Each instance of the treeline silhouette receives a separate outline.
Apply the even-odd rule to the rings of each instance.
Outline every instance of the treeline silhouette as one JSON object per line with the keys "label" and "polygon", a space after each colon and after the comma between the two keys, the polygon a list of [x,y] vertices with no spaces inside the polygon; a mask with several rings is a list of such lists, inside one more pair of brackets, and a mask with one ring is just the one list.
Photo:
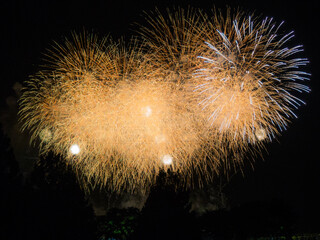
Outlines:
{"label": "treeline silhouette", "polygon": [[[51,154],[41,158],[35,163],[33,171],[29,177],[24,178],[14,157],[8,138],[1,133],[0,141],[1,145],[0,160],[0,187],[1,195],[0,210],[2,221],[0,233],[0,239],[39,239],[54,240],[73,239],[100,240],[114,239],[118,240],[169,239],[195,240],[200,239],[240,239],[257,238],[261,236],[284,236],[289,239],[296,233],[303,233],[307,228],[306,223],[302,223],[300,217],[287,205],[283,202],[279,201],[264,202],[258,201],[235,206],[230,209],[222,209],[205,213],[199,216],[190,211],[189,192],[177,189],[172,183],[178,181],[177,176],[172,172],[161,172],[158,177],[156,185],[152,188],[144,208],[140,211],[134,208],[122,209],[111,209],[106,216],[96,217],[87,197],[80,188],[73,171],[58,157]],[[315,232],[317,228],[307,230]]]}

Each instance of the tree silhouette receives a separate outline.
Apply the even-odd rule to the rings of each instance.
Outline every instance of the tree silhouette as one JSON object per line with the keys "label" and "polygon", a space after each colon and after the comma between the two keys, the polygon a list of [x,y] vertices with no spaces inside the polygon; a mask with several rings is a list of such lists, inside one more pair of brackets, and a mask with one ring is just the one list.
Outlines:
{"label": "tree silhouette", "polygon": [[92,207],[88,203],[84,194],[79,187],[76,181],[75,175],[71,169],[66,166],[64,162],[59,159],[59,156],[54,156],[52,153],[47,156],[42,158],[36,165],[30,181],[29,197],[30,211],[28,213],[28,217],[36,231],[35,235],[40,238],[44,236],[48,239],[95,239],[96,223]]}
{"label": "tree silhouette", "polygon": [[0,131],[0,189],[2,197],[0,199],[0,213],[1,217],[0,238],[3,239],[17,239],[20,237],[18,229],[20,229],[21,225],[19,220],[21,212],[21,196],[23,196],[22,178],[17,161],[15,160],[13,152],[10,146],[10,142],[8,138]]}
{"label": "tree silhouette", "polygon": [[266,202],[256,201],[246,203],[233,208],[230,210],[223,209],[215,211],[209,212],[200,217],[199,222],[203,230],[207,235],[216,239],[247,239],[251,237],[255,238],[263,236],[286,236],[286,239],[290,239],[291,232],[293,228],[296,218],[290,208],[283,203],[278,201]]}
{"label": "tree silhouette", "polygon": [[50,240],[63,239],[96,239],[96,226],[95,217],[92,209],[85,198],[84,193],[80,190],[73,172],[57,157],[50,154],[46,157],[42,157],[36,165],[30,177],[22,182],[22,175],[20,171],[11,149],[9,140],[5,136],[1,135],[0,170],[0,189],[3,195],[1,199],[1,216],[2,220],[0,235],[2,239],[46,239]]}
{"label": "tree silhouette", "polygon": [[191,239],[195,240],[200,238],[200,233],[194,218],[189,212],[190,207],[188,204],[188,192],[182,191],[176,191],[173,182],[176,181],[176,175],[171,172],[160,172],[156,185],[152,188],[144,208],[143,208],[141,217],[139,223],[139,227],[137,232],[131,239],[175,239],[175,240],[182,239],[184,240]]}

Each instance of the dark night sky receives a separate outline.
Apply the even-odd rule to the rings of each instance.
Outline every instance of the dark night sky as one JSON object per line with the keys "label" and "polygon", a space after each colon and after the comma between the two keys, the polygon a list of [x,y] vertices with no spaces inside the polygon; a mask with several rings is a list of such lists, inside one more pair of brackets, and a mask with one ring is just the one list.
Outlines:
{"label": "dark night sky", "polygon": [[1,21],[4,25],[1,29],[1,86],[0,90],[1,98],[1,107],[5,107],[5,98],[13,93],[12,86],[14,82],[23,82],[28,76],[37,70],[37,66],[41,61],[41,54],[49,47],[53,40],[59,41],[73,30],[81,31],[83,29],[92,30],[102,36],[110,34],[116,38],[124,35],[128,37],[132,34],[132,23],[138,21],[143,23],[142,10],[153,10],[156,5],[161,9],[173,6],[189,6],[199,7],[204,9],[211,8],[214,4],[219,7],[227,5],[234,7],[240,6],[251,11],[253,10],[266,16],[272,16],[279,22],[285,20],[284,28],[290,31],[294,28],[296,35],[294,43],[304,45],[305,55],[311,62],[307,70],[312,73],[310,85],[312,92],[304,98],[308,104],[297,111],[299,119],[294,119],[290,127],[279,139],[279,143],[275,142],[268,146],[268,154],[264,154],[265,160],[258,159],[254,171],[247,169],[245,177],[235,176],[227,190],[233,205],[249,201],[271,199],[281,199],[293,205],[300,212],[309,216],[316,216],[316,212],[320,213],[320,198],[318,193],[320,188],[319,129],[319,68],[319,24],[318,15],[320,10],[318,1],[294,1],[290,0],[260,1],[255,0],[233,1],[213,1],[203,0],[194,1],[142,0],[90,1],[86,3],[66,1],[58,4],[54,1],[19,1],[13,0],[1,3]]}

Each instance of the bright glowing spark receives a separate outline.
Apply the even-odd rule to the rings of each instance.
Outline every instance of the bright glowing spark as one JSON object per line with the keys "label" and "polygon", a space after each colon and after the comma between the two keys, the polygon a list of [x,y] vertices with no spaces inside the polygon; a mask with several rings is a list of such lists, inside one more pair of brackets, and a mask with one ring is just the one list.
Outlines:
{"label": "bright glowing spark", "polygon": [[73,144],[69,149],[70,153],[74,155],[76,155],[80,153],[80,148],[78,144]]}
{"label": "bright glowing spark", "polygon": [[158,144],[162,143],[166,141],[166,137],[165,136],[161,134],[162,135],[157,135],[155,138],[155,142]]}
{"label": "bright glowing spark", "polygon": [[260,129],[256,129],[255,134],[258,140],[261,141],[267,138],[267,136],[266,131],[262,128],[258,128]]}
{"label": "bright glowing spark", "polygon": [[147,117],[150,117],[152,113],[152,108],[149,106],[145,106],[147,107],[143,107],[142,110],[143,114]]}
{"label": "bright glowing spark", "polygon": [[168,155],[164,155],[162,158],[162,161],[164,165],[171,165],[173,161],[173,159],[171,155],[167,154]]}

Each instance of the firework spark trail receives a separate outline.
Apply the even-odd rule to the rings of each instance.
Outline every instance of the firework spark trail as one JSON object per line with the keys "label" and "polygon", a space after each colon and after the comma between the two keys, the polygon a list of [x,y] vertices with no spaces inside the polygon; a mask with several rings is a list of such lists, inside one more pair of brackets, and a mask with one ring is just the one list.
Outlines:
{"label": "firework spark trail", "polygon": [[47,67],[26,82],[26,87],[20,102],[20,119],[24,128],[32,133],[31,142],[39,143],[40,153],[45,154],[51,151],[61,156],[74,167],[84,188],[90,189],[95,186],[106,187],[116,191],[133,191],[150,188],[160,170],[170,168],[178,173],[184,186],[202,185],[224,170],[226,174],[232,169],[239,169],[248,155],[256,156],[263,149],[268,138],[270,142],[282,131],[287,129],[290,118],[296,117],[295,110],[305,103],[299,98],[300,94],[311,90],[303,82],[309,79],[309,74],[299,69],[308,63],[308,59],[295,57],[302,52],[302,46],[286,47],[294,36],[292,32],[285,34],[280,33],[282,23],[278,25],[270,18],[260,19],[237,11],[233,16],[229,9],[225,18],[221,12],[215,12],[211,19],[199,9],[178,10],[163,16],[159,13],[147,15],[148,25],[140,28],[140,39],[132,40],[129,49],[122,41],[116,42],[105,38],[100,41],[94,34],[73,35],[72,41],[67,39],[63,45],[56,45],[47,54]]}
{"label": "firework spark trail", "polygon": [[139,35],[144,41],[143,43],[144,47],[147,51],[146,56],[150,61],[154,69],[158,69],[161,74],[161,77],[167,81],[171,81],[183,85],[186,81],[192,77],[192,70],[198,61],[197,57],[201,52],[201,48],[199,48],[203,43],[204,30],[207,18],[207,15],[198,9],[189,8],[185,10],[181,8],[179,8],[172,12],[167,10],[166,14],[163,14],[158,10],[150,14],[146,14],[147,25],[140,26]]}

